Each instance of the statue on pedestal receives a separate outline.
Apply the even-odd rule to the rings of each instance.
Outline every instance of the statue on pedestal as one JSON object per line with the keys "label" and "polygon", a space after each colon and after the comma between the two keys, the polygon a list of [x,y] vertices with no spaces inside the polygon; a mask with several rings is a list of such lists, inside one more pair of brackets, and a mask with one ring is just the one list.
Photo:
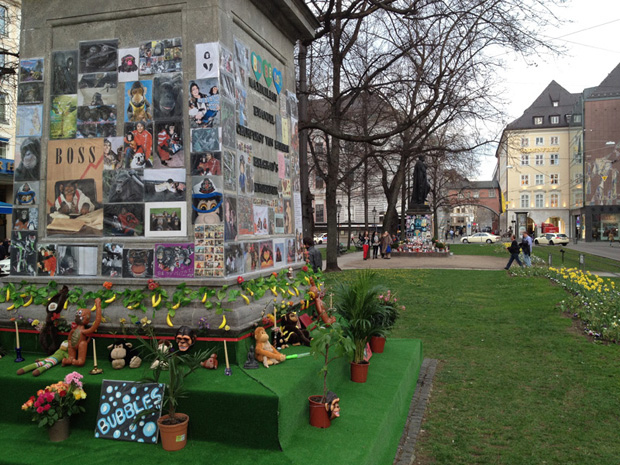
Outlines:
{"label": "statue on pedestal", "polygon": [[426,167],[424,163],[424,156],[420,155],[415,165],[414,172],[414,177],[412,187],[412,194],[410,199],[409,208],[411,209],[417,206],[422,206],[425,204],[426,198],[431,189],[427,177]]}

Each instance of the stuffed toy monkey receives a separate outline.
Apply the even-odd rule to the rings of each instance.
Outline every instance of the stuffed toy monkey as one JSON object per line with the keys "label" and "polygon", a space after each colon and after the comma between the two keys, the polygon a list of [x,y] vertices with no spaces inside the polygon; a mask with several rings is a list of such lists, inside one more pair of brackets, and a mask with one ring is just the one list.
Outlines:
{"label": "stuffed toy monkey", "polygon": [[33,376],[37,377],[38,376],[50,368],[51,368],[57,364],[66,357],[68,356],[68,350],[69,344],[68,340],[64,340],[61,344],[59,349],[51,355],[42,360],[38,360],[33,363],[26,366],[17,370],[17,374],[21,375],[28,372],[33,371]]}

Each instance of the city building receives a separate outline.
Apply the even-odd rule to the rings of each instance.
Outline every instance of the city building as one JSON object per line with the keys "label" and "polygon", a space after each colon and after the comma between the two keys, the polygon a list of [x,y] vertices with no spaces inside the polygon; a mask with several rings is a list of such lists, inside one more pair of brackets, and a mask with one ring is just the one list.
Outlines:
{"label": "city building", "polygon": [[[571,189],[580,179],[571,176],[570,150],[572,137],[575,129],[571,128],[573,109],[579,99],[579,95],[570,93],[556,82],[552,81],[532,104],[524,111],[523,115],[508,125],[504,130],[496,152],[497,164],[495,176],[499,183],[504,203],[500,220],[500,228],[503,232],[527,229],[531,233],[538,236],[542,231],[543,223],[570,235],[570,203]],[[517,224],[517,213],[527,219]]]}

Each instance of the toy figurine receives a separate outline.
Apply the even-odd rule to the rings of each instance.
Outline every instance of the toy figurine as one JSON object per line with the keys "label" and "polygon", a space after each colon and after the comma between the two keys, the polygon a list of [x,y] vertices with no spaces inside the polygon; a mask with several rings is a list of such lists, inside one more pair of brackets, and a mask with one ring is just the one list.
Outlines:
{"label": "toy figurine", "polygon": [[271,332],[271,344],[278,350],[288,348],[288,345],[284,339],[283,334],[281,330],[278,326],[274,326]]}
{"label": "toy figurine", "polygon": [[319,317],[320,317],[325,325],[330,325],[336,321],[336,318],[328,314],[325,308],[325,306],[322,300],[322,293],[320,293],[313,279],[314,278],[308,278],[311,286],[308,291],[311,299],[315,301],[315,307]]}
{"label": "toy figurine", "polygon": [[196,332],[188,326],[181,326],[178,330],[175,337],[175,341],[177,345],[177,350],[181,352],[186,352],[193,346],[196,341]]}
{"label": "toy figurine", "polygon": [[296,312],[291,311],[285,314],[283,318],[282,335],[286,343],[295,346],[303,345],[310,346],[310,336],[308,330],[299,328],[299,319]]}
{"label": "toy figurine", "polygon": [[115,340],[112,344],[107,347],[110,350],[109,359],[114,369],[121,369],[126,366],[133,368],[137,368],[141,366],[142,361],[137,352],[133,347],[132,343],[127,342],[123,340]]}
{"label": "toy figurine", "polygon": [[49,299],[46,308],[46,321],[39,335],[39,342],[46,354],[51,355],[59,349],[61,343],[58,337],[58,332],[56,322],[60,317],[60,313],[63,309],[67,298],[69,290],[66,284],[58,293]]}
{"label": "toy figurine", "polygon": [[255,355],[255,350],[254,346],[250,346],[249,350],[248,351],[247,359],[243,367],[245,369],[258,369],[260,365],[258,363],[256,360]]}
{"label": "toy figurine", "polygon": [[331,420],[340,416],[340,408],[339,403],[340,399],[336,394],[331,391],[327,392],[325,407],[328,415]]}
{"label": "toy figurine", "polygon": [[96,331],[102,319],[101,302],[101,298],[95,299],[96,313],[96,317],[91,327],[88,327],[91,316],[91,310],[87,309],[78,309],[76,313],[76,317],[69,335],[69,339],[68,356],[61,361],[63,366],[71,365],[78,366],[84,366],[86,359],[88,347],[90,340],[90,335]]}
{"label": "toy figurine", "polygon": [[68,355],[69,342],[65,339],[61,344],[58,350],[51,355],[42,360],[36,360],[35,362],[17,370],[17,374],[21,375],[28,372],[33,371],[33,376],[37,377],[41,374],[59,363],[59,361],[64,360]]}
{"label": "toy figurine", "polygon": [[214,353],[207,359],[201,362],[201,366],[207,369],[217,369],[219,364],[217,358],[217,354]]}
{"label": "toy figurine", "polygon": [[255,345],[255,357],[258,362],[262,362],[264,366],[268,368],[271,365],[277,364],[285,360],[286,356],[280,353],[270,344],[268,335],[263,327],[257,327],[254,334],[256,342]]}
{"label": "toy figurine", "polygon": [[[170,352],[172,344],[167,340],[158,340],[157,350],[164,354],[164,355]],[[151,363],[150,370],[155,370],[161,365],[161,370],[167,370],[168,366],[167,362],[161,362],[158,358]]]}

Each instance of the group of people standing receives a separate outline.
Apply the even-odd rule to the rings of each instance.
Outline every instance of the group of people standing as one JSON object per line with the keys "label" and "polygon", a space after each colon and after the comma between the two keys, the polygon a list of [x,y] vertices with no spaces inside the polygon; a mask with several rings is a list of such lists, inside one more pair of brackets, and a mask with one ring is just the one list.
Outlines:
{"label": "group of people standing", "polygon": [[391,248],[393,241],[389,233],[385,230],[381,236],[376,230],[371,236],[368,230],[363,233],[361,233],[359,238],[363,249],[363,256],[364,260],[370,259],[370,249],[372,246],[372,258],[377,260],[380,251],[382,258],[390,260]]}
{"label": "group of people standing", "polygon": [[[525,231],[523,231],[521,243],[518,243],[515,235],[511,235],[511,245],[507,248],[511,255],[505,268],[507,271],[515,260],[520,267],[526,266],[531,268],[531,254],[533,246],[533,241],[530,235]],[[520,250],[523,254],[523,258],[524,264],[521,263],[520,256]]]}

